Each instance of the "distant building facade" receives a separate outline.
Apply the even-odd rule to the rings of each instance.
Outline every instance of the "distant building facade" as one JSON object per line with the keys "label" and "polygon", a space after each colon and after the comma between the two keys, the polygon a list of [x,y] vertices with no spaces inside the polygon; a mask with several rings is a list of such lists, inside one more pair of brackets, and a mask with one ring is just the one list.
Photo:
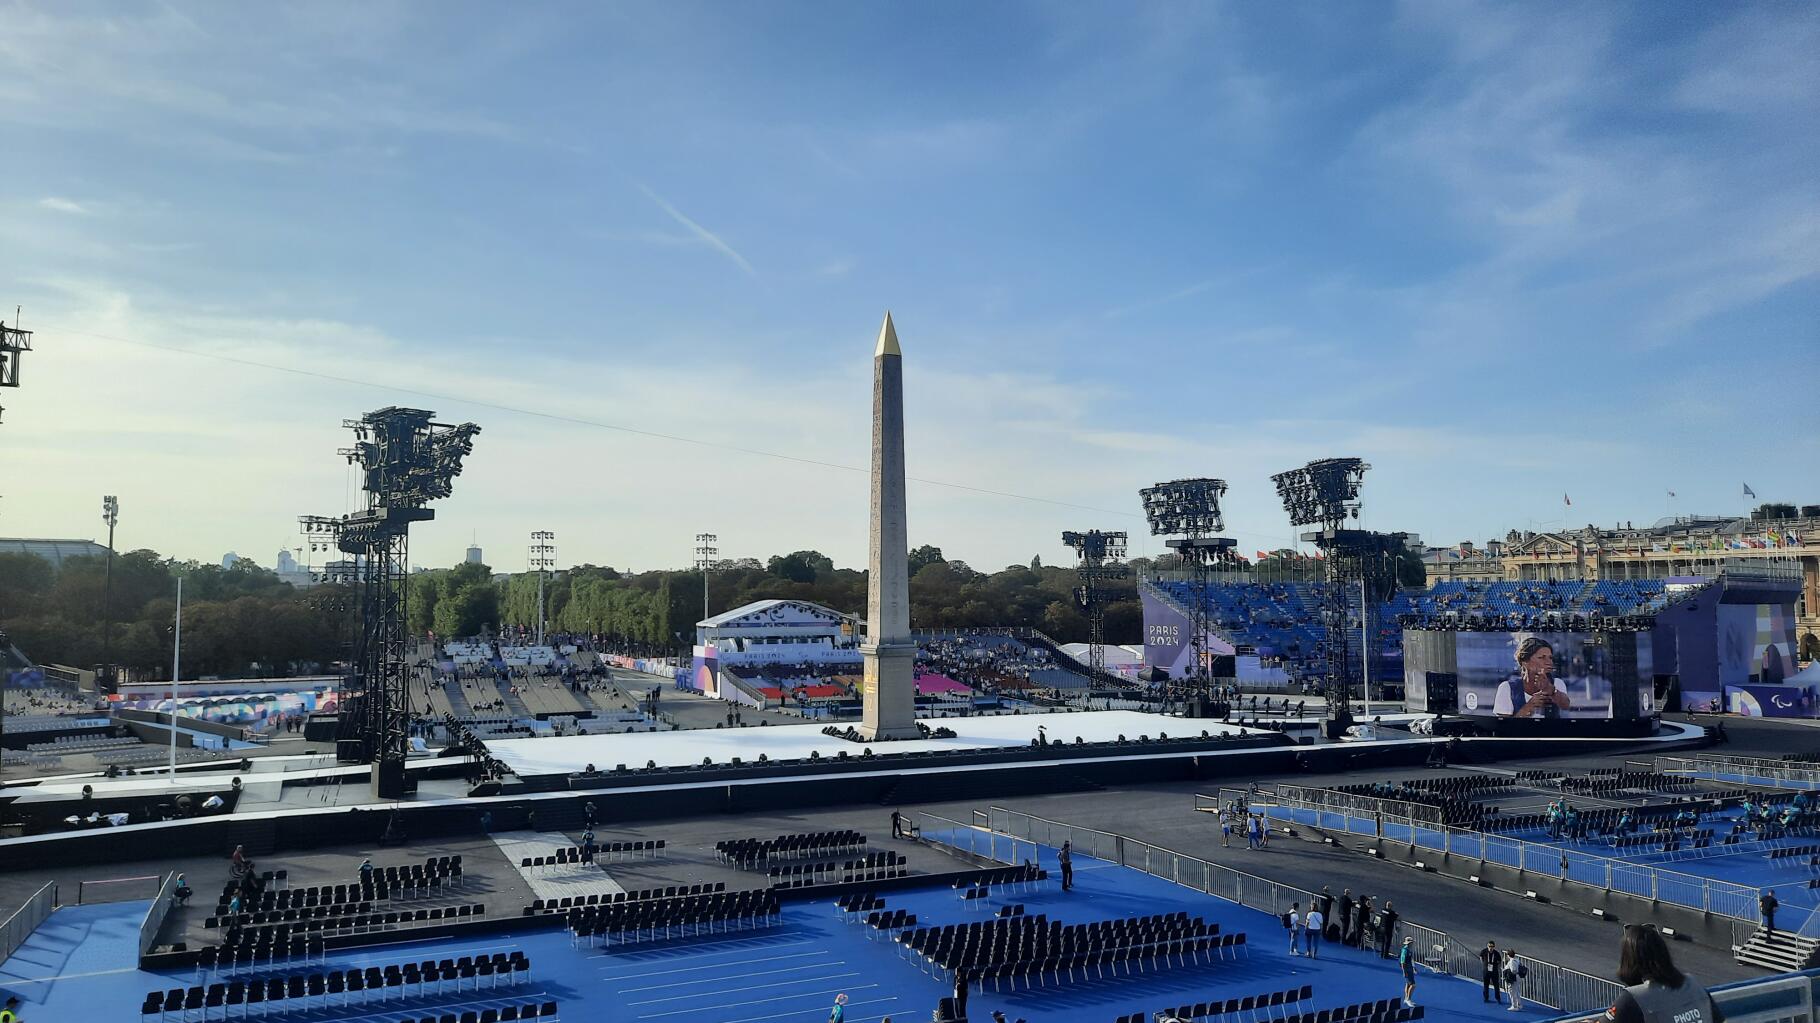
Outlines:
{"label": "distant building facade", "polygon": [[1484,581],[1606,580],[1715,577],[1726,571],[1764,573],[1800,578],[1800,594],[1795,608],[1800,649],[1805,659],[1820,651],[1820,515],[1780,519],[1695,515],[1670,517],[1649,525],[1606,528],[1589,525],[1579,529],[1539,532],[1510,530],[1502,543],[1488,543],[1481,550],[1469,542],[1443,551],[1431,550],[1423,555],[1430,583],[1449,579]]}

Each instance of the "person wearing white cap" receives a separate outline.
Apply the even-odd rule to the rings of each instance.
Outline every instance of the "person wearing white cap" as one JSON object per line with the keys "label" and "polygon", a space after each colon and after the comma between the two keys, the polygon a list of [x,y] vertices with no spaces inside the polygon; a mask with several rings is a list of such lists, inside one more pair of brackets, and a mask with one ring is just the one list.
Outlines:
{"label": "person wearing white cap", "polygon": [[836,995],[830,1017],[829,1023],[845,1023],[845,1007],[849,999],[847,994],[841,993]]}

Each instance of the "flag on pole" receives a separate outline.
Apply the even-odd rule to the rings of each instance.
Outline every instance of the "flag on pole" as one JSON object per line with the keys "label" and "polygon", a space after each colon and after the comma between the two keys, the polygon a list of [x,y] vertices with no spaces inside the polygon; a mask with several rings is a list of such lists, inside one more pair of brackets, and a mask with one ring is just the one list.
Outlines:
{"label": "flag on pole", "polygon": [[1259,561],[1267,560],[1269,556],[1265,551],[1257,551],[1256,554]]}
{"label": "flag on pole", "polygon": [[1571,506],[1571,501],[1568,495],[1564,491],[1563,498],[1564,506]]}
{"label": "flag on pole", "polygon": [[1744,483],[1742,487],[1744,497],[1750,499],[1755,499],[1757,496],[1755,492],[1749,487],[1748,483]]}

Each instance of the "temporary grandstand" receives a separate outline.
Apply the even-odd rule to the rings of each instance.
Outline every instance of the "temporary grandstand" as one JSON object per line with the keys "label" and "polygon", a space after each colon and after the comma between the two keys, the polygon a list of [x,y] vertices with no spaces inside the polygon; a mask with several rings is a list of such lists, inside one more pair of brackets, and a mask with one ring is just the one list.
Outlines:
{"label": "temporary grandstand", "polygon": [[[1685,594],[1665,579],[1529,582],[1442,581],[1425,591],[1399,591],[1381,605],[1376,621],[1381,622],[1372,656],[1372,677],[1380,682],[1400,683],[1402,634],[1399,618],[1406,615],[1453,616],[1517,628],[1532,616],[1544,614],[1618,615],[1655,613]],[[1206,589],[1211,628],[1238,653],[1282,663],[1291,678],[1317,678],[1326,671],[1329,638],[1318,613],[1327,584],[1319,582],[1245,582],[1217,582]],[[1161,575],[1143,580],[1143,593],[1183,616],[1196,598],[1193,582]],[[1361,637],[1349,634],[1344,640],[1356,648]]]}

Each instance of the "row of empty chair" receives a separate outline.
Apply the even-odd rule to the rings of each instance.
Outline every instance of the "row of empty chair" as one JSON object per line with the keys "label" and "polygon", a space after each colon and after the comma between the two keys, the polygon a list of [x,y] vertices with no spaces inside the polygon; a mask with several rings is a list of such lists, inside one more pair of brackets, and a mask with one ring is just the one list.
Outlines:
{"label": "row of empty chair", "polygon": [[667,840],[612,841],[590,845],[564,847],[546,855],[521,857],[520,869],[528,872],[597,862],[600,858],[617,859],[645,859],[661,857],[667,850]]}
{"label": "row of empty chair", "polygon": [[568,925],[576,940],[611,945],[766,926],[775,921],[782,911],[776,891],[757,889],[676,898],[577,908],[569,912]]}
{"label": "row of empty chair", "polygon": [[141,1017],[181,1012],[186,1017],[199,1009],[206,1020],[212,1009],[220,1008],[224,1020],[232,1007],[240,1007],[243,1019],[254,1013],[292,1015],[301,1013],[443,995],[451,990],[457,994],[522,985],[529,980],[530,964],[523,952],[387,964],[229,979],[147,993],[142,1003]]}
{"label": "row of empty chair", "polygon": [[840,855],[857,852],[867,844],[865,834],[849,829],[780,836],[771,839],[750,838],[726,840],[716,843],[716,851],[721,861],[731,863],[743,869],[753,869],[777,860]]}
{"label": "row of empty chair", "polygon": [[[1261,1011],[1267,1018],[1282,1015],[1280,1011],[1299,1004],[1312,998],[1312,985],[1301,985],[1300,987],[1251,995],[1237,996],[1183,1005],[1162,1010],[1156,1015],[1184,1020],[1216,1019],[1243,1014],[1255,1021]],[[1144,1013],[1133,1013],[1119,1018],[1118,1023],[1148,1023],[1151,1017]]]}
{"label": "row of empty chair", "polygon": [[786,863],[769,866],[767,873],[770,878],[787,878],[808,875],[817,876],[871,871],[907,865],[907,856],[895,851],[880,851],[855,859],[806,863]]}
{"label": "row of empty chair", "polygon": [[420,924],[471,919],[485,914],[485,904],[477,903],[408,911],[351,914],[343,916],[237,927],[229,930],[220,948],[232,948],[241,953],[250,949],[255,960],[259,959],[258,949],[269,949],[268,960],[291,946],[294,938],[377,932],[405,928]]}
{"label": "row of empty chair", "polygon": [[950,972],[963,968],[999,980],[1028,975],[1046,975],[1095,965],[1103,974],[1105,963],[1147,958],[1152,954],[1175,955],[1225,950],[1229,945],[1182,947],[1181,942],[1220,937],[1218,926],[1182,912],[1068,925],[1041,915],[906,930],[896,937],[902,949],[915,954],[928,967]]}
{"label": "row of empty chair", "polygon": [[720,893],[726,890],[726,882],[706,882],[690,885],[669,886],[609,893],[599,893],[545,900],[537,898],[523,913],[528,916],[546,913],[567,912],[572,909],[604,905],[613,905],[647,900],[696,896]]}

